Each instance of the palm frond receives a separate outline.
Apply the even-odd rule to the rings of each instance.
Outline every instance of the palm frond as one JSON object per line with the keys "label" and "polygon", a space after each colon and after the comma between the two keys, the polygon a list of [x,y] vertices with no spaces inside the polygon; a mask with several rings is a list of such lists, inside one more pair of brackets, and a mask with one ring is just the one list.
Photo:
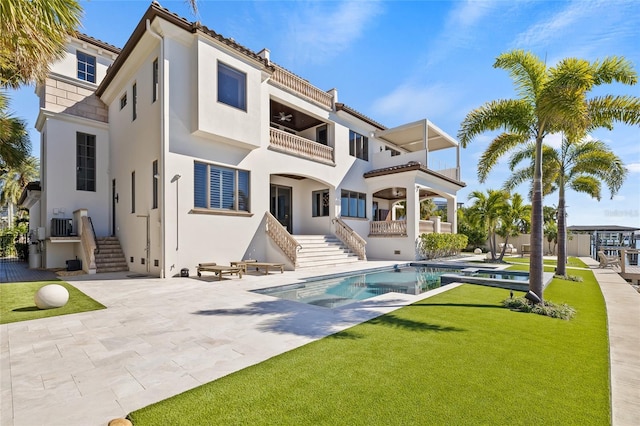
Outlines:
{"label": "palm frond", "polygon": [[619,96],[608,95],[594,98],[587,100],[587,109],[589,114],[590,122],[587,130],[591,130],[602,127],[612,130],[615,122],[631,125],[636,125],[640,124],[640,97],[632,96]]}
{"label": "palm frond", "polygon": [[478,177],[480,182],[484,182],[492,168],[496,165],[500,158],[512,149],[528,140],[528,136],[526,135],[511,133],[502,133],[495,138],[489,145],[482,155],[478,164]]}
{"label": "palm frond", "polygon": [[503,129],[510,133],[529,134],[531,123],[533,119],[533,109],[530,104],[523,100],[499,100],[489,102],[467,114],[461,125],[457,135],[462,147],[466,147],[475,137],[487,131]]}
{"label": "palm frond", "polygon": [[530,52],[522,50],[514,50],[502,54],[497,57],[493,67],[507,70],[515,85],[516,91],[521,98],[528,100],[531,105],[535,104],[538,96],[545,84],[546,80],[546,65],[536,56]]}
{"label": "palm frond", "polygon": [[601,185],[599,180],[594,177],[585,175],[580,175],[570,181],[569,186],[573,191],[584,193],[600,201],[601,199]]}
{"label": "palm frond", "polygon": [[625,58],[614,56],[612,57],[608,57],[602,60],[595,61],[592,65],[592,73],[594,76],[594,85],[609,84],[615,82],[628,85],[632,85],[638,83],[638,76],[634,69],[633,64]]}

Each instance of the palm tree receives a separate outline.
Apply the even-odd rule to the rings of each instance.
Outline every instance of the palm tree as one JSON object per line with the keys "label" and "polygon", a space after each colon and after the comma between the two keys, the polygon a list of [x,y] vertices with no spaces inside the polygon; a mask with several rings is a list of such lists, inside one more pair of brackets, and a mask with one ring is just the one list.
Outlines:
{"label": "palm tree", "polygon": [[474,201],[467,211],[468,219],[474,224],[483,228],[486,232],[488,236],[489,246],[492,260],[496,260],[496,235],[500,222],[501,215],[507,203],[509,195],[506,191],[488,189],[486,195],[484,192],[476,190],[469,194],[468,199]]}
{"label": "palm tree", "polygon": [[504,130],[495,137],[481,157],[478,168],[479,179],[483,183],[488,174],[502,156],[521,145],[535,141],[531,221],[531,248],[529,289],[543,301],[543,249],[542,142],[548,134],[562,131],[571,139],[579,139],[588,131],[596,127],[612,127],[615,122],[634,124],[640,123],[640,98],[631,96],[605,96],[588,99],[587,95],[594,87],[607,83],[617,82],[630,85],[637,83],[638,77],[631,63],[624,58],[612,57],[591,63],[585,60],[570,58],[560,61],[556,66],[548,68],[545,63],[532,53],[520,49],[498,55],[493,67],[507,70],[514,82],[519,99],[504,99],[488,102],[467,114],[458,133],[458,138],[463,147],[468,146],[475,137],[488,131]]}
{"label": "palm tree", "polygon": [[8,167],[16,167],[28,157],[31,147],[26,128],[26,123],[24,120],[14,117],[7,113],[7,97],[0,91],[0,169],[4,170]]}
{"label": "palm tree", "polygon": [[502,261],[508,244],[509,237],[516,237],[527,228],[531,213],[531,205],[525,205],[522,197],[519,193],[514,193],[501,209],[500,214],[500,226],[497,230],[497,233],[504,238],[504,244],[499,257],[497,261]]}
{"label": "palm tree", "polygon": [[13,168],[7,168],[0,178],[0,205],[8,205],[9,228],[11,227],[13,216],[13,206],[17,203],[22,192],[29,182],[37,179],[39,175],[39,160],[34,157],[29,157],[17,167]]}
{"label": "palm tree", "polygon": [[0,4],[0,86],[16,88],[21,85],[35,81],[43,81],[47,74],[49,65],[64,56],[64,48],[68,36],[74,34],[80,23],[82,9],[76,0],[3,0]]}
{"label": "palm tree", "polygon": [[[611,149],[608,145],[601,141],[584,139],[573,143],[567,138],[563,138],[561,146],[557,150],[543,144],[543,163],[545,167],[543,183],[543,196],[558,190],[557,228],[558,252],[558,260],[557,275],[566,275],[566,263],[567,259],[566,246],[567,237],[566,226],[566,189],[570,188],[577,192],[582,192],[600,201],[601,197],[601,181],[607,186],[612,198],[621,187],[627,175],[627,170],[624,166],[622,161]],[[533,144],[529,144],[511,155],[509,168],[514,172],[504,185],[505,189],[509,190],[524,182],[529,182],[533,174],[532,165],[518,169],[515,168],[524,160],[528,159],[533,162],[534,148]]]}

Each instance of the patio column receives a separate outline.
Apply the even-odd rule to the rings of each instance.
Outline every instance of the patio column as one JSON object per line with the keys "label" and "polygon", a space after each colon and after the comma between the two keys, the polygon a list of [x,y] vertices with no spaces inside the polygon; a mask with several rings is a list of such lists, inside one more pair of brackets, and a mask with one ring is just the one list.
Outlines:
{"label": "patio column", "polygon": [[457,196],[452,198],[447,199],[447,221],[451,223],[451,233],[457,233]]}
{"label": "patio column", "polygon": [[408,236],[414,239],[418,237],[419,231],[420,208],[419,193],[419,188],[414,184],[413,184],[406,188],[406,211],[407,233]]}

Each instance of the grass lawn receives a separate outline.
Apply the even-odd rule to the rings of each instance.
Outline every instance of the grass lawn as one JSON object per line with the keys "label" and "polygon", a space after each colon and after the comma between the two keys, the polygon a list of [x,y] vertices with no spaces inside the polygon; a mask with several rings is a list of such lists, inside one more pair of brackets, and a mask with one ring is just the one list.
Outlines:
{"label": "grass lawn", "polygon": [[[586,264],[577,257],[569,257],[567,261],[567,267],[589,268]],[[530,260],[529,258],[517,257],[505,257],[504,260],[510,263],[527,264],[528,266]],[[544,266],[545,265],[557,266],[557,259],[543,259]]]}
{"label": "grass lawn", "polygon": [[[0,284],[0,324],[29,320],[88,311],[100,309],[104,309],[105,307],[66,282],[60,281],[46,281],[44,282],[29,282]],[[34,295],[39,289],[48,284],[58,284],[64,286],[69,292],[69,301],[64,307],[45,310],[41,310],[36,307],[34,301]]]}
{"label": "grass lawn", "polygon": [[307,345],[179,395],[133,412],[129,416],[135,426],[166,424],[177,425],[312,425],[485,424],[522,424],[595,425],[610,424],[608,343],[604,300],[591,271],[575,270],[585,281],[580,283],[554,279],[544,295],[557,303],[568,303],[579,311],[572,321],[515,312],[500,307],[500,302],[509,295],[507,290],[470,285],[465,285]]}

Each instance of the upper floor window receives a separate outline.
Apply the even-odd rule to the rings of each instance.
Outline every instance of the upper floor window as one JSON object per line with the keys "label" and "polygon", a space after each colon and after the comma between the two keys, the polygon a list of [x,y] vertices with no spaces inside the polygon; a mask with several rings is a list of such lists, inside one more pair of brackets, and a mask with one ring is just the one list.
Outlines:
{"label": "upper floor window", "polygon": [[247,171],[208,164],[196,162],[194,165],[194,207],[199,208],[239,211],[249,211],[249,206],[250,194],[249,181],[250,173]]}
{"label": "upper floor window", "polygon": [[326,124],[320,126],[316,128],[316,142],[324,145],[328,145],[328,127]]}
{"label": "upper floor window", "polygon": [[120,109],[122,109],[126,106],[127,102],[127,93],[125,92],[120,99]]}
{"label": "upper floor window", "polygon": [[78,132],[76,135],[76,189],[84,191],[96,191],[96,136]]}
{"label": "upper floor window", "polygon": [[134,83],[132,87],[132,121],[136,119],[137,117],[137,83]]}
{"label": "upper floor window", "polygon": [[158,64],[158,60],[157,58],[153,61],[152,68],[152,102],[156,101],[158,97],[159,81],[159,76],[158,71],[159,73]]}
{"label": "upper floor window", "polygon": [[312,217],[320,217],[329,216],[329,189],[318,191],[312,191]]}
{"label": "upper floor window", "polygon": [[246,103],[246,74],[219,62],[218,65],[218,101],[245,111],[247,110]]}
{"label": "upper floor window", "polygon": [[343,217],[366,218],[366,194],[345,190],[341,190],[341,216]]}
{"label": "upper floor window", "polygon": [[350,155],[366,161],[368,161],[368,138],[362,135],[350,130],[349,139],[349,151]]}
{"label": "upper floor window", "polygon": [[80,51],[77,51],[77,75],[78,79],[87,81],[92,83],[96,83],[96,74],[95,70],[96,66],[96,57],[92,56]]}

